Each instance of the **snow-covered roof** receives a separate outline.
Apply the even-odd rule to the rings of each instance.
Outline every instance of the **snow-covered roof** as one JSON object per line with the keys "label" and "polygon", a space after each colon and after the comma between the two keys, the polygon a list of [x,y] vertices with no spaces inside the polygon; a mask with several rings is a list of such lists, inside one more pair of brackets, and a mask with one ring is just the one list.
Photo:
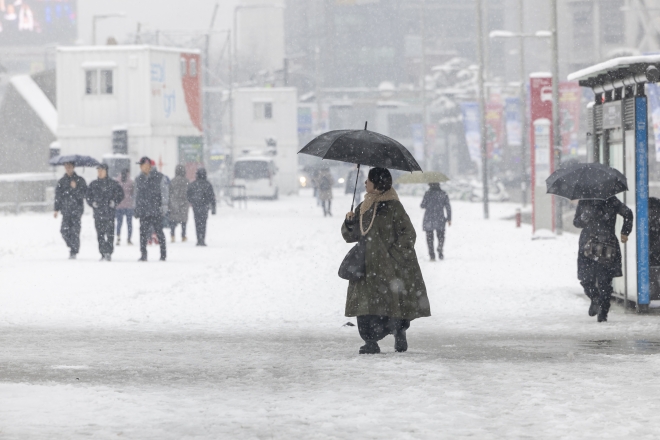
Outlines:
{"label": "snow-covered roof", "polygon": [[616,69],[625,68],[635,64],[647,64],[660,63],[660,54],[653,55],[634,56],[615,58],[589,67],[570,74],[568,76],[568,81],[576,81],[589,79]]}
{"label": "snow-covered roof", "polygon": [[146,45],[105,45],[103,46],[99,45],[97,46],[61,46],[57,48],[57,52],[109,52],[142,51],[152,50],[153,51],[182,53],[201,54],[201,51],[197,49],[182,48],[162,46]]}
{"label": "snow-covered roof", "polygon": [[15,182],[38,181],[50,181],[57,180],[57,176],[51,172],[46,173],[22,173],[0,174],[0,182]]}
{"label": "snow-covered roof", "polygon": [[10,82],[18,92],[35,112],[55,137],[57,132],[57,111],[40,87],[36,83],[29,75],[18,75],[11,78]]}

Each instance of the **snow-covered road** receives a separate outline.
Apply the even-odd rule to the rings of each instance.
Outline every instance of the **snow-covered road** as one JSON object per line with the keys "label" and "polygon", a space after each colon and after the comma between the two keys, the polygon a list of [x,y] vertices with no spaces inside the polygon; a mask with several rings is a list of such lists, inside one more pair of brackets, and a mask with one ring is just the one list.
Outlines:
{"label": "snow-covered road", "polygon": [[[454,203],[454,224],[448,231],[445,262],[429,263],[420,227],[417,247],[434,316],[411,323],[408,353],[395,354],[391,336],[382,341],[383,355],[358,356],[361,341],[355,327],[341,326],[355,319],[343,317],[346,282],[335,276],[338,265],[350,246],[342,242],[338,226],[351,201],[337,193],[334,218],[323,218],[309,193],[275,202],[251,202],[247,210],[220,209],[209,225],[209,248],[196,248],[193,242],[168,244],[168,262],[157,262],[157,247],[150,248],[151,262],[139,265],[137,247],[119,246],[111,263],[99,263],[91,216],[84,216],[81,254],[77,261],[66,261],[67,251],[59,235],[59,222],[46,215],[0,216],[0,439],[102,438],[248,438],[506,438],[657,438],[660,433],[653,420],[659,409],[660,387],[653,377],[660,366],[660,317],[629,315],[613,306],[609,323],[600,324],[586,314],[588,304],[575,277],[577,237],[567,234],[556,240],[530,241],[530,228],[515,229],[513,222],[498,220],[513,213],[514,205],[491,205],[492,220],[482,220],[480,204]],[[418,197],[402,199],[416,226],[422,224]]]}

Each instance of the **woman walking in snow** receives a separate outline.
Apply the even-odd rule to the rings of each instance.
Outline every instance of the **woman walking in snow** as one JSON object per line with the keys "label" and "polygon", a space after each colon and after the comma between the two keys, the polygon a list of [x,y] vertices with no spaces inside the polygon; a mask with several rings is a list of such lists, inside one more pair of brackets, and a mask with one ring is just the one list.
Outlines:
{"label": "woman walking in snow", "polygon": [[407,346],[406,331],[413,319],[430,316],[430,307],[425,285],[414,248],[416,237],[414,228],[392,185],[392,177],[389,171],[383,168],[372,168],[365,183],[367,193],[363,202],[352,212],[347,213],[341,232],[347,243],[361,242],[365,247],[365,274],[359,279],[349,281],[345,316],[357,316],[358,330],[365,343],[359,350],[359,354],[373,354],[381,352],[377,341],[392,333],[395,338],[395,351],[406,352]]}
{"label": "woman walking in snow", "polygon": [[615,234],[616,215],[621,215],[624,221],[621,230],[621,242],[626,243],[633,226],[633,212],[615,196],[605,200],[580,200],[577,207],[573,223],[575,227],[583,229],[579,239],[578,268],[578,278],[591,302],[588,314],[592,316],[598,315],[597,320],[601,322],[607,321],[611,297],[613,290],[612,283],[613,277],[622,277],[622,257],[618,239]]}
{"label": "woman walking in snow", "polygon": [[175,168],[175,175],[170,184],[169,211],[169,219],[171,231],[171,241],[175,242],[175,233],[177,225],[181,223],[181,234],[182,242],[186,242],[186,229],[189,211],[189,203],[187,197],[187,192],[189,183],[186,177],[186,171],[184,165],[177,165]]}

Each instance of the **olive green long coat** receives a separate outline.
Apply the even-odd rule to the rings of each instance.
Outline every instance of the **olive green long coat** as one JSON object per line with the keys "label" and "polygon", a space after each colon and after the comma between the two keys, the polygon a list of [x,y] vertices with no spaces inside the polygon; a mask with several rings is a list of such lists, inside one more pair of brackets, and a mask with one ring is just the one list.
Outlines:
{"label": "olive green long coat", "polygon": [[[402,204],[398,201],[388,201],[378,203],[376,218],[372,227],[366,236],[366,276],[358,281],[349,281],[345,312],[345,316],[378,315],[411,320],[416,318],[430,316],[430,306],[424,282],[415,251],[416,232]],[[345,222],[342,226],[342,234],[347,243],[357,242],[360,236],[359,215],[360,210],[358,206],[355,222]],[[363,226],[366,230],[372,219],[374,206],[364,214]]]}

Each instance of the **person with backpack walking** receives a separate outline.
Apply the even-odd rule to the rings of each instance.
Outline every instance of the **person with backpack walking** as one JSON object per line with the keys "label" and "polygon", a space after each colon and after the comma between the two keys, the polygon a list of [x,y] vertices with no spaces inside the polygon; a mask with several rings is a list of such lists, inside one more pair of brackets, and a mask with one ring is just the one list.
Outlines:
{"label": "person with backpack walking", "polygon": [[447,193],[442,190],[439,183],[429,183],[429,189],[425,194],[421,204],[421,208],[426,210],[423,221],[423,229],[426,233],[426,237],[429,255],[431,261],[435,261],[434,244],[434,230],[438,239],[438,246],[437,250],[439,259],[443,261],[444,257],[443,249],[445,238],[445,224],[451,225],[451,220],[452,214],[450,202]]}
{"label": "person with backpack walking", "polygon": [[188,185],[187,198],[192,206],[197,238],[197,246],[207,246],[205,241],[206,233],[206,227],[209,208],[214,216],[216,213],[216,200],[214,191],[212,185],[207,179],[207,171],[203,168],[199,168],[196,173],[196,180]]}
{"label": "person with backpack walking", "polygon": [[182,242],[187,241],[186,232],[187,221],[188,219],[189,203],[187,197],[187,192],[189,183],[186,177],[186,171],[184,165],[177,165],[175,169],[175,177],[171,180],[170,185],[169,214],[169,218],[171,233],[171,242],[175,242],[175,233],[177,225],[181,223],[181,238]]}
{"label": "person with backpack walking", "polygon": [[97,167],[98,179],[91,182],[87,191],[86,198],[87,202],[93,209],[94,214],[95,228],[97,232],[97,238],[102,261],[111,261],[111,256],[114,249],[114,224],[116,213],[116,208],[124,198],[124,192],[120,184],[116,181],[108,177],[108,164],[101,164]]}
{"label": "person with backpack walking", "polygon": [[154,230],[160,246],[160,260],[165,262],[167,257],[166,246],[166,242],[163,230],[163,217],[167,214],[169,199],[169,186],[167,180],[164,175],[153,168],[151,159],[145,156],[140,159],[138,163],[140,167],[141,172],[135,180],[135,217],[140,220],[140,246],[141,256],[138,261],[144,262],[147,261],[147,241]]}

